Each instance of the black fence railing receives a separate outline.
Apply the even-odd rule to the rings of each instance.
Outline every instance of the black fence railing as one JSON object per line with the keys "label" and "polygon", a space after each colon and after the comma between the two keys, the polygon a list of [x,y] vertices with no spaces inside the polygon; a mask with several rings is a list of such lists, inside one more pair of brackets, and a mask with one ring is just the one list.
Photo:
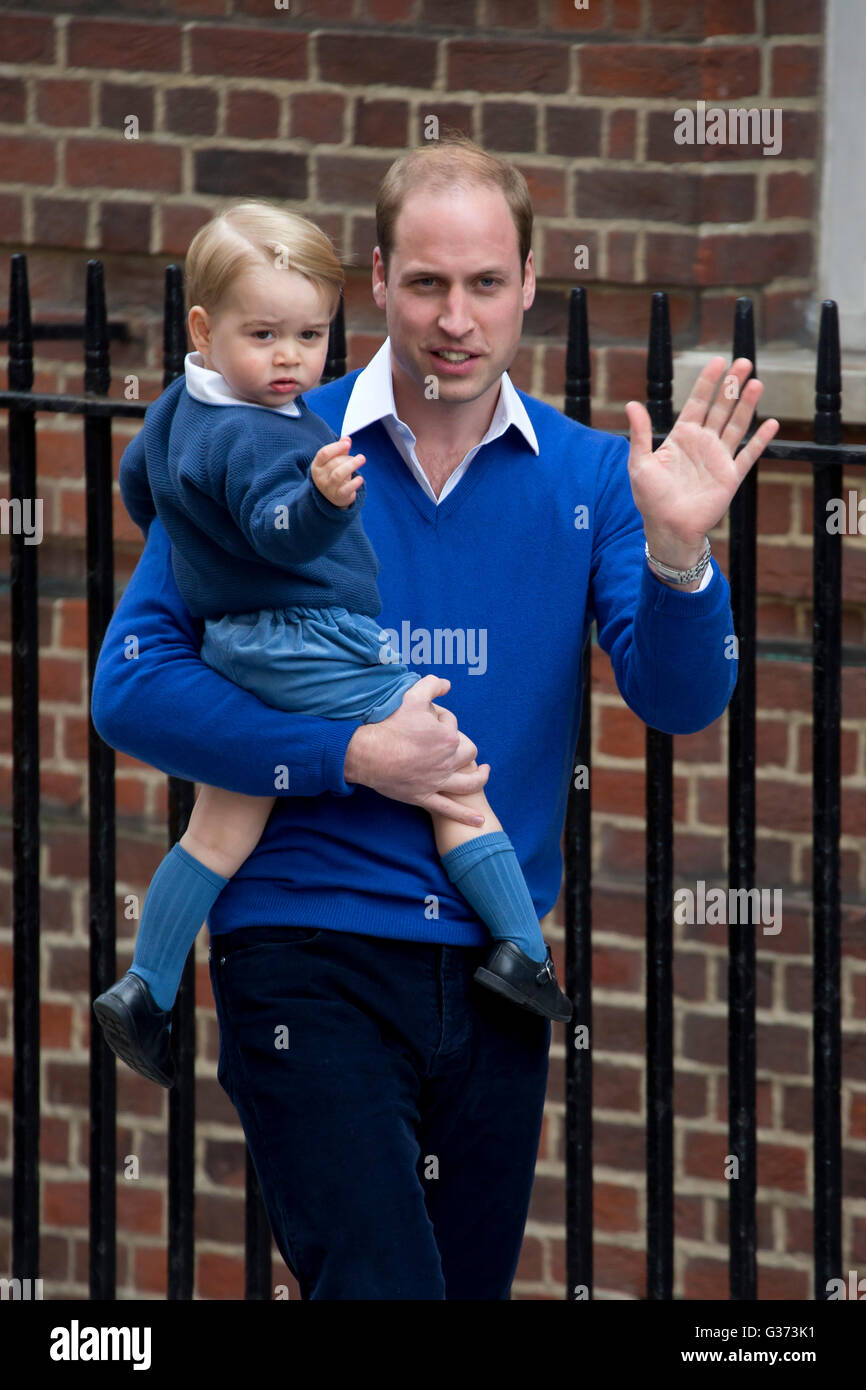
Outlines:
{"label": "black fence railing", "polygon": [[[842,1272],[841,1134],[840,835],[841,538],[827,528],[827,502],[841,496],[843,468],[866,465],[866,446],[842,445],[839,320],[832,300],[823,304],[817,362],[813,443],[774,439],[761,457],[810,465],[814,479],[813,790],[814,1296]],[[10,529],[13,774],[13,1278],[36,1278],[39,1268],[40,1001],[38,626],[38,549],[14,525]],[[46,331],[32,325],[25,255],[11,259],[8,336],[10,389],[0,392],[0,407],[9,411],[10,499],[36,499],[36,412],[70,412],[84,417],[89,704],[96,662],[114,605],[111,420],[143,418],[147,403],[110,398],[109,342],[119,331],[107,321],[101,261],[88,261],[84,333],[85,395],[34,393],[33,345]],[[673,737],[649,728],[646,737],[647,1298],[672,1299],[674,1224],[673,1103]],[[570,789],[565,828],[566,988],[576,1007],[566,1050],[566,1298],[592,1297],[592,1048],[581,1044],[592,1036],[590,797],[586,778]],[[739,641],[739,679],[729,708],[728,823],[728,888],[755,888],[756,464],[731,505],[729,568],[735,631]],[[755,937],[748,924],[730,925],[729,932],[729,1152],[739,1160],[739,1181],[729,1183],[730,1297],[737,1300],[757,1298],[756,1234]],[[194,1273],[194,971],[191,951],[173,1012],[171,1033],[177,1077],[169,1099],[168,1299],[191,1299]],[[99,1029],[90,1029],[90,1297],[105,1301],[116,1297],[116,1062]],[[116,913],[114,755],[89,721],[90,990],[92,999],[116,979]],[[666,294],[655,293],[651,302],[646,398],[657,445],[672,427],[673,358]],[[575,288],[570,297],[564,413],[591,424],[589,339],[585,290]],[[271,1296],[271,1234],[248,1150],[246,1178],[246,1298],[268,1300]],[[182,372],[187,349],[181,268],[169,265],[165,283],[163,389]],[[193,785],[169,777],[169,846],[184,833],[192,807]],[[583,655],[583,714],[574,765],[591,769],[590,642]],[[740,298],[735,306],[733,354],[756,360],[751,300]],[[323,382],[347,370],[343,305],[332,327]]]}

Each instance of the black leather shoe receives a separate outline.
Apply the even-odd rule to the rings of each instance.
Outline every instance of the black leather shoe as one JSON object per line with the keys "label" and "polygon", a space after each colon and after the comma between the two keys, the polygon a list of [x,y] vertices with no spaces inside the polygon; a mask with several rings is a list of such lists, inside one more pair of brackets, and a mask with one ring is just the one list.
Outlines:
{"label": "black leather shoe", "polygon": [[109,1047],[132,1069],[146,1078],[170,1089],[174,1082],[174,1065],[171,1053],[169,1024],[171,1015],[157,1005],[145,980],[129,970],[124,976],[94,1001],[93,1008]]}
{"label": "black leather shoe", "polygon": [[512,942],[506,940],[497,943],[484,965],[477,968],[473,975],[475,980],[529,1010],[557,1021],[569,1022],[573,1011],[571,1002],[558,987],[550,948],[547,944],[547,958],[542,964],[534,960]]}

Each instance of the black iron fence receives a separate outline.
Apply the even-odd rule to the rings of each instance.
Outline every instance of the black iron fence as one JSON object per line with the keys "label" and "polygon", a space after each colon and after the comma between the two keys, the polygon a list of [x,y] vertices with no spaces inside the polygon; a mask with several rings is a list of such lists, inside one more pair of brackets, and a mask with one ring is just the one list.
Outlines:
{"label": "black iron fence", "polygon": [[[774,439],[761,457],[810,465],[814,481],[813,789],[814,1290],[842,1275],[840,905],[841,536],[827,528],[827,502],[842,495],[842,469],[866,464],[866,447],[842,445],[840,348],[836,304],[827,300],[822,307],[812,443]],[[40,1001],[38,625],[38,549],[14,525],[10,529],[13,762],[13,1278],[34,1278],[39,1270]],[[8,391],[0,391],[0,406],[8,411],[11,499],[36,499],[36,412],[74,413],[84,419],[88,704],[98,655],[114,606],[111,421],[144,417],[146,403],[110,398],[109,340],[102,263],[87,264],[83,396],[33,392],[33,341],[49,334],[32,325],[25,255],[11,258]],[[673,1083],[673,747],[670,734],[646,730],[647,1298],[672,1299],[674,1230]],[[567,1299],[592,1296],[592,1049],[572,1044],[591,1023],[590,800],[588,788],[572,787],[565,820],[566,988],[576,1007],[566,1048],[566,1207]],[[728,879],[731,890],[755,887],[756,464],[740,488],[730,509],[730,580],[740,677],[729,708]],[[729,925],[729,1153],[739,1159],[740,1180],[729,1183],[731,1299],[756,1299],[755,937],[748,923]],[[194,971],[191,951],[171,1019],[177,1081],[169,1094],[168,1299],[191,1299],[194,1273]],[[98,1028],[92,1028],[90,1061],[90,1297],[104,1301],[116,1297],[116,1060]],[[116,934],[114,754],[89,721],[90,998],[108,988],[116,978]],[[656,446],[672,427],[673,362],[667,296],[656,292],[651,303],[646,397]],[[246,1298],[271,1298],[271,1233],[250,1155],[246,1155]],[[571,291],[564,413],[591,424],[589,339],[585,290]],[[187,345],[181,268],[169,265],[165,282],[163,389],[182,372]],[[169,846],[185,832],[195,788],[169,777]],[[751,300],[741,297],[735,307],[733,356],[756,360]],[[591,768],[590,643],[584,651],[583,713],[575,763]],[[346,372],[343,306],[331,330],[325,382]]]}

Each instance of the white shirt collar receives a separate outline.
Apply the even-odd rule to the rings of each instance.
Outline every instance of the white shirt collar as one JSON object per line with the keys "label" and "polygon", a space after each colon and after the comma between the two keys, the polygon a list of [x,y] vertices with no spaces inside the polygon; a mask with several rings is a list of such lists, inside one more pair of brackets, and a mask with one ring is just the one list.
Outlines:
{"label": "white shirt collar", "polygon": [[206,367],[199,351],[194,351],[185,355],[184,364],[186,386],[191,396],[205,403],[216,405],[242,405],[274,411],[281,414],[297,417],[301,415],[301,411],[294,401],[288,401],[282,405],[272,407],[241,399],[234,394],[223,376],[218,372]]}
{"label": "white shirt collar", "polygon": [[500,377],[500,391],[493,417],[484,438],[468,452],[459,466],[451,475],[437,498],[415,454],[415,434],[397,416],[393,390],[390,339],[386,339],[366,368],[361,371],[356,379],[346,407],[341,430],[342,435],[352,435],[358,430],[380,420],[398,450],[429,497],[437,503],[442,502],[462,476],[478,449],[501,436],[513,424],[518,428],[536,455],[540,452],[536,435],[526,410],[506,371]]}

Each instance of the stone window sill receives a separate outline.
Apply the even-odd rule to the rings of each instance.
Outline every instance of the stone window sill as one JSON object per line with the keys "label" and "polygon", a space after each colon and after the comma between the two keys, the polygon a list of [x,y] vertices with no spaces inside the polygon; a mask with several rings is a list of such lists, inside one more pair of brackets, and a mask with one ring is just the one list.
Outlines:
{"label": "stone window sill", "polygon": [[[761,419],[774,417],[782,421],[811,421],[815,407],[816,351],[805,348],[763,348],[758,344],[758,374],[765,386],[758,412]],[[866,422],[866,353],[852,353],[842,355],[842,420],[847,425]],[[675,415],[682,408],[698,374],[710,357],[717,354],[719,349],[691,349],[674,354],[673,402]]]}

